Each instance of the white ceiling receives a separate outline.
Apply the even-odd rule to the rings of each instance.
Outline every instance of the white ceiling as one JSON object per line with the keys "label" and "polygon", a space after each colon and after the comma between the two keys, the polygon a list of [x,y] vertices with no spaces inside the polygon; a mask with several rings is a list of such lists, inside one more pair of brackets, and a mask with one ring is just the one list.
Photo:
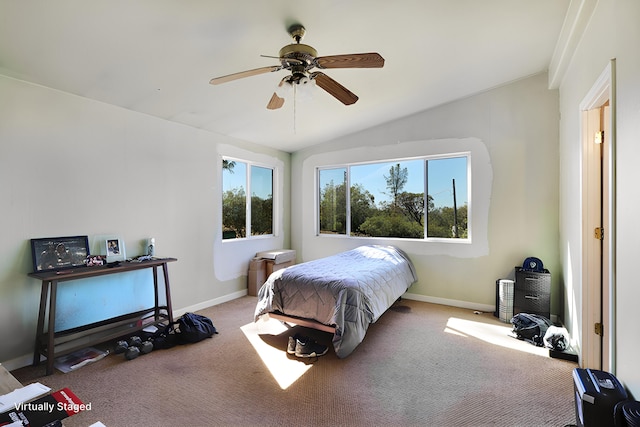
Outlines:
{"label": "white ceiling", "polygon": [[[312,0],[90,0],[0,0],[0,74],[180,123],[291,152],[417,112],[548,69],[570,0]],[[378,52],[385,58],[384,69],[333,69],[323,71],[360,97],[359,102],[347,107],[319,88],[311,101],[294,103],[289,99],[281,109],[272,111],[264,108],[286,70],[259,75],[216,86],[208,84],[212,77],[278,64],[277,59],[264,58],[259,55],[277,55],[281,47],[292,42],[286,28],[297,21],[308,30],[302,42],[313,46],[320,56],[351,53]]]}

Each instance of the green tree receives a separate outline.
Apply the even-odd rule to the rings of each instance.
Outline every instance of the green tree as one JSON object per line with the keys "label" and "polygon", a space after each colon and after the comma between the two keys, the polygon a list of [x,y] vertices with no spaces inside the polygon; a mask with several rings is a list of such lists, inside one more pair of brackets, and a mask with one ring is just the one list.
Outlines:
{"label": "green tree", "polygon": [[223,163],[222,164],[223,170],[226,170],[230,172],[230,173],[234,173],[234,170],[233,170],[237,162],[223,159]]}
{"label": "green tree", "polygon": [[[427,234],[428,237],[434,237],[451,238],[455,237],[454,230],[454,212],[453,207],[442,207],[433,209],[428,213]],[[459,238],[468,238],[468,211],[466,203],[465,205],[457,209],[458,233]]]}
{"label": "green tree", "polygon": [[331,233],[346,234],[346,186],[343,182],[337,185],[331,180],[320,192],[320,231],[323,233]]}
{"label": "green tree", "polygon": [[362,184],[356,184],[351,187],[350,194],[351,218],[351,232],[357,234],[359,231],[360,225],[369,217],[375,214],[377,210],[375,204],[375,196],[365,189]]}
{"label": "green tree", "polygon": [[[398,206],[407,217],[423,227],[424,224],[424,193],[417,193],[401,192],[398,197]],[[433,199],[429,196],[428,196],[430,204],[433,205]]]}
{"label": "green tree", "polygon": [[251,200],[251,234],[254,235],[273,234],[273,198],[271,194],[266,198],[262,198],[253,194]]}
{"label": "green tree", "polygon": [[408,179],[408,168],[400,168],[400,164],[398,162],[396,165],[391,167],[389,171],[389,176],[384,175],[387,184],[387,188],[390,192],[392,197],[392,203],[394,207],[398,207],[398,202],[399,196],[404,188]]}
{"label": "green tree", "polygon": [[246,233],[246,194],[243,187],[239,187],[227,191],[223,193],[223,238],[245,237]]}
{"label": "green tree", "polygon": [[423,227],[410,219],[404,214],[397,212],[389,212],[387,211],[368,218],[359,228],[361,232],[369,236],[378,237],[422,238],[424,235]]}

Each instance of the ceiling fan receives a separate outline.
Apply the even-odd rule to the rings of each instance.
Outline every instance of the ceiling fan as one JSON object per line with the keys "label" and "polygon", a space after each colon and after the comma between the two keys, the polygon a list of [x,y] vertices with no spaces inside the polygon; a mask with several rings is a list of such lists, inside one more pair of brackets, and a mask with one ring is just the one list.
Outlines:
{"label": "ceiling fan", "polygon": [[[247,77],[283,70],[289,70],[291,74],[283,78],[278,85],[279,88],[288,85],[294,88],[310,83],[314,83],[341,102],[346,105],[354,104],[358,100],[357,96],[332,78],[320,71],[311,71],[315,68],[321,69],[344,68],[382,68],[384,64],[384,58],[377,53],[366,53],[335,55],[318,57],[317,52],[313,47],[300,43],[306,31],[302,25],[294,24],[287,29],[295,42],[283,47],[280,51],[278,57],[262,56],[280,59],[280,65],[267,66],[214,78],[210,80],[210,84],[215,85],[224,83]],[[267,104],[267,108],[272,110],[280,108],[284,105],[284,98],[279,96],[277,89]]]}

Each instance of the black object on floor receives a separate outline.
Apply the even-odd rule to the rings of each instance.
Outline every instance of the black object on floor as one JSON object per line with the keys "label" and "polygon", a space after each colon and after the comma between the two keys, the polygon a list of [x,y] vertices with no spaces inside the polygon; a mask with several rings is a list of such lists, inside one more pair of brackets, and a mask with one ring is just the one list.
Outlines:
{"label": "black object on floor", "polygon": [[576,424],[580,427],[615,427],[614,408],[619,402],[627,400],[628,398],[626,391],[615,376],[610,373],[598,370],[576,368],[573,371],[575,402]]}

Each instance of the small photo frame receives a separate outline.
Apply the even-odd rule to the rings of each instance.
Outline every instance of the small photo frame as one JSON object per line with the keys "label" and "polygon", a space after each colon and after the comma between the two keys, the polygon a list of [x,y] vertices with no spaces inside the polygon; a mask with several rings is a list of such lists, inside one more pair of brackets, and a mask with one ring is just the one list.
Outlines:
{"label": "small photo frame", "polygon": [[37,272],[54,271],[84,266],[86,258],[89,254],[88,236],[71,236],[67,237],[60,237],[31,239],[31,246],[33,266],[33,271]]}
{"label": "small photo frame", "polygon": [[108,263],[119,261],[124,261],[126,258],[124,241],[121,239],[116,237],[105,239],[106,258]]}
{"label": "small photo frame", "polygon": [[88,255],[85,259],[85,265],[89,267],[100,266],[106,265],[107,263],[106,256],[104,255]]}

